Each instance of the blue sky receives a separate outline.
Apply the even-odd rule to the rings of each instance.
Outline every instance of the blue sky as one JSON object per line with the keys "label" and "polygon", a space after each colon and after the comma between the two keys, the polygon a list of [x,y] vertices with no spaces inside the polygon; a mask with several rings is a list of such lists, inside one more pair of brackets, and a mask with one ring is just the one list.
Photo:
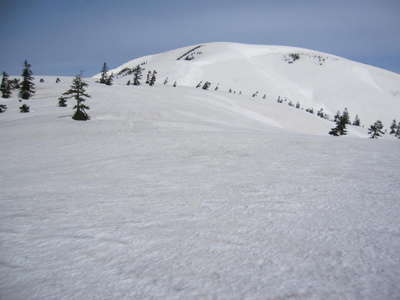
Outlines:
{"label": "blue sky", "polygon": [[255,0],[251,1],[199,0],[193,1],[161,0],[113,0],[0,0],[0,36],[2,37],[0,61],[0,70],[13,74],[20,74],[25,57],[31,63],[35,74],[62,75],[73,75],[82,70],[87,77],[98,72],[104,60],[112,68],[136,57],[165,51],[193,44],[215,41],[226,41],[261,44],[298,46],[330,53],[388,69],[400,73],[400,0],[338,0],[334,1],[316,0]]}

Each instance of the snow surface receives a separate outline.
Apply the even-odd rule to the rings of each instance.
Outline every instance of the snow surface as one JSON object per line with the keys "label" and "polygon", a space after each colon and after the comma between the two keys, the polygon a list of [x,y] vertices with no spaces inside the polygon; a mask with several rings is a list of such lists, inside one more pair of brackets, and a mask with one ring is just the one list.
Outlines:
{"label": "snow surface", "polygon": [[[389,71],[356,62],[329,54],[301,48],[278,46],[252,45],[233,43],[200,43],[201,48],[195,49],[194,60],[176,59],[196,46],[186,47],[159,54],[147,56],[135,59],[112,70],[115,74],[127,67],[133,67],[144,62],[145,73],[149,70],[157,70],[160,81],[168,77],[170,86],[176,80],[179,85],[194,87],[200,81],[211,81],[211,90],[218,84],[221,90],[226,91],[230,89],[241,91],[246,95],[251,95],[259,90],[259,98],[266,94],[269,101],[275,101],[278,96],[285,97],[295,102],[299,101],[304,108],[313,107],[316,112],[321,108],[332,117],[338,110],[342,111],[347,106],[352,119],[358,114],[362,122],[367,125],[371,124],[379,119],[386,125],[394,119],[400,119],[400,75]],[[289,64],[291,54],[298,53],[301,58]],[[119,78],[120,82],[126,83],[132,76]]]}
{"label": "snow surface", "polygon": [[0,101],[8,105],[8,111],[0,115],[0,179],[2,190],[0,197],[0,299],[400,299],[400,181],[399,140],[388,137],[376,140],[367,139],[365,128],[352,128],[348,137],[332,137],[326,134],[333,123],[283,104],[220,92],[211,92],[185,87],[158,86],[153,88],[116,85],[109,87],[89,81],[90,122],[78,122],[71,119],[73,102],[66,108],[56,107],[57,97],[68,88],[71,78],[62,78],[62,83],[54,84],[55,78],[45,76],[45,83],[37,83],[38,92],[30,102],[32,113],[20,114],[16,98]]}

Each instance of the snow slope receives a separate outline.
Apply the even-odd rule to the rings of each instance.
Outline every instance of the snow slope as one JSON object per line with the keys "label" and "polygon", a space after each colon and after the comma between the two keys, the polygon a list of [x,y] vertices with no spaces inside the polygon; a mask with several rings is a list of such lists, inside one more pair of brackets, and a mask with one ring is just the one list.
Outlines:
{"label": "snow slope", "polygon": [[[186,47],[159,54],[147,56],[135,59],[111,71],[116,74],[125,68],[131,68],[144,62],[145,73],[149,70],[157,70],[159,81],[163,82],[167,76],[171,85],[175,81],[180,85],[194,87],[200,81],[208,81],[212,83],[211,90],[217,85],[224,91],[231,89],[243,92],[247,97],[259,90],[259,98],[266,93],[268,101],[275,101],[278,96],[285,97],[291,100],[295,103],[299,101],[304,108],[313,107],[315,111],[321,108],[331,116],[347,107],[353,119],[357,113],[364,124],[368,125],[380,118],[386,125],[395,118],[400,119],[400,75],[381,69],[352,61],[325,53],[300,48],[277,46],[250,45],[233,43],[206,43],[199,45]],[[121,76],[119,82],[125,84],[132,76]],[[290,54],[298,54],[300,58],[294,61]],[[194,58],[186,61],[185,57]]]}
{"label": "snow slope", "polygon": [[0,100],[10,108],[0,116],[0,179],[2,190],[0,194],[0,299],[398,299],[400,295],[400,205],[399,140],[388,138],[373,140],[357,137],[365,134],[365,129],[357,128],[350,136],[335,138],[326,134],[332,123],[285,105],[219,92],[208,92],[191,88],[113,86],[109,87],[90,82],[90,122],[78,122],[71,119],[73,102],[66,108],[56,107],[57,98],[70,84],[71,78],[62,78],[62,83],[54,84],[55,78],[45,77],[45,83],[37,83],[37,93],[30,102],[32,113],[19,114],[17,99]]}

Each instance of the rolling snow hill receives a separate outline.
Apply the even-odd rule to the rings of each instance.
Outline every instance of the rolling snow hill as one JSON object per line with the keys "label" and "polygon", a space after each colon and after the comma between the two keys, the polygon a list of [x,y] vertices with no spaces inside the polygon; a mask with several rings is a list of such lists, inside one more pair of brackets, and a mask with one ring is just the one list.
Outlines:
{"label": "rolling snow hill", "polygon": [[[175,55],[186,49],[148,58],[147,66],[156,66],[157,59],[170,66],[167,72],[158,67],[160,80],[165,76],[178,80],[178,87],[158,84],[154,87],[125,85],[126,77],[121,76],[113,86],[105,86],[87,78],[91,121],[84,122],[71,120],[73,99],[66,108],[57,107],[57,98],[70,86],[71,78],[63,76],[57,85],[55,78],[36,76],[37,93],[28,101],[32,112],[23,114],[18,111],[19,103],[14,91],[12,98],[0,100],[9,109],[0,115],[0,299],[399,299],[400,205],[399,140],[389,136],[376,140],[367,139],[366,128],[350,126],[348,136],[332,137],[327,134],[333,123],[299,109],[267,99],[249,97],[253,82],[248,80],[248,90],[241,95],[226,92],[222,79],[219,91],[196,89],[191,86],[203,76],[194,69],[205,71],[222,68],[199,63],[207,49],[200,48],[204,52],[191,61],[176,61]],[[292,64],[283,63],[282,69],[311,64],[302,56]],[[248,63],[258,59],[248,52]],[[384,77],[397,78],[392,74],[381,71]],[[217,48],[224,44],[210,44]]]}
{"label": "rolling snow hill", "polygon": [[236,92],[240,91],[245,95],[250,96],[258,91],[258,99],[267,94],[267,101],[275,101],[279,96],[295,103],[299,101],[304,108],[312,107],[316,111],[322,108],[331,118],[338,110],[342,111],[347,107],[353,119],[357,113],[363,123],[368,125],[379,119],[385,124],[389,124],[394,118],[400,119],[400,75],[384,70],[325,53],[293,47],[252,45],[229,43],[206,43],[198,45],[182,48],[159,54],[147,56],[135,59],[111,71],[115,74],[120,74],[118,81],[124,85],[131,78],[128,74],[129,70],[139,64],[145,69],[144,76],[149,69],[158,71],[159,84],[167,78],[171,86],[175,80],[179,86],[195,87],[200,81],[207,81],[212,82],[211,91],[218,85],[220,91],[227,91],[231,89]]}

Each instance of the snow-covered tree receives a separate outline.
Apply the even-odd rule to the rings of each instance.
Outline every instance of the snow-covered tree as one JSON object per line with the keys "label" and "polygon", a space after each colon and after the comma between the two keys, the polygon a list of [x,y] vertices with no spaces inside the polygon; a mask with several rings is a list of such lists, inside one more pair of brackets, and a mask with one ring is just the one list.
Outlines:
{"label": "snow-covered tree", "polygon": [[35,92],[35,85],[33,81],[34,80],[32,71],[31,70],[31,65],[29,65],[26,59],[24,63],[24,68],[22,74],[23,79],[20,85],[19,97],[23,99],[29,99]]}
{"label": "snow-covered tree", "polygon": [[347,108],[345,108],[343,113],[342,116],[345,120],[346,124],[347,124],[351,125],[350,118],[350,116],[348,112]]}
{"label": "snow-covered tree", "polygon": [[150,84],[151,76],[151,71],[148,71],[147,76],[146,74],[146,79],[145,84]]}
{"label": "snow-covered tree", "polygon": [[108,77],[108,68],[106,62],[104,62],[101,70],[101,75],[99,81],[99,83],[104,84],[106,84]]}
{"label": "snow-covered tree", "polygon": [[66,107],[67,105],[67,98],[66,98],[62,96],[61,95],[58,99],[58,106],[61,107]]}
{"label": "snow-covered tree", "polygon": [[28,113],[30,111],[30,107],[26,104],[23,104],[23,105],[19,107],[21,113]]}
{"label": "snow-covered tree", "polygon": [[0,105],[0,113],[2,113],[6,111],[7,109],[7,105],[1,104]]}
{"label": "snow-covered tree", "polygon": [[82,80],[80,73],[79,75],[78,75],[74,78],[71,86],[69,90],[63,93],[63,96],[65,96],[65,99],[74,98],[77,102],[77,103],[74,107],[76,110],[72,118],[75,120],[89,120],[89,115],[85,112],[90,108],[83,103],[87,100],[84,98],[91,98],[89,97],[91,96],[86,93],[86,88],[88,84]]}
{"label": "snow-covered tree", "polygon": [[329,133],[331,135],[336,136],[345,135],[347,134],[346,127],[347,122],[346,124],[347,119],[345,115],[343,113],[343,115],[339,117],[339,118],[336,122],[336,127],[332,128]]}
{"label": "snow-covered tree", "polygon": [[56,83],[59,83],[61,81],[60,78],[57,78],[56,81]]}
{"label": "snow-covered tree", "polygon": [[337,111],[334,117],[334,121],[335,123],[339,121],[340,117],[341,116],[340,111]]}
{"label": "snow-covered tree", "polygon": [[203,90],[208,90],[211,85],[211,82],[207,81],[206,81],[202,87]]}
{"label": "snow-covered tree", "polygon": [[11,95],[11,87],[10,82],[8,78],[8,74],[5,72],[3,72],[3,75],[0,87],[0,90],[2,94],[2,98],[9,98]]}
{"label": "snow-covered tree", "polygon": [[219,87],[217,84],[214,89],[214,91],[218,91]]}
{"label": "snow-covered tree", "polygon": [[133,85],[138,86],[141,84],[140,81],[142,77],[142,72],[144,69],[139,65],[137,65],[132,71],[134,76],[133,81]]}
{"label": "snow-covered tree", "polygon": [[202,86],[202,81],[200,81],[196,86],[196,88],[198,88]]}
{"label": "snow-covered tree", "polygon": [[300,109],[300,104],[301,103],[297,102],[295,107],[296,109]]}
{"label": "snow-covered tree", "polygon": [[356,126],[360,126],[360,120],[357,114],[355,117],[355,119],[352,125]]}
{"label": "snow-covered tree", "polygon": [[373,125],[372,124],[368,130],[369,135],[370,134],[372,139],[380,137],[382,135],[384,135],[383,126],[382,122],[379,120],[377,120]]}
{"label": "snow-covered tree", "polygon": [[168,77],[164,80],[163,84],[166,85],[168,84]]}
{"label": "snow-covered tree", "polygon": [[156,77],[157,71],[156,73],[155,69],[151,75],[149,82],[150,87],[151,86],[155,86],[154,85],[156,81]]}
{"label": "snow-covered tree", "polygon": [[396,131],[395,136],[400,139],[400,123],[399,121]]}
{"label": "snow-covered tree", "polygon": [[174,87],[178,86],[177,85],[177,82],[175,80],[173,86]]}
{"label": "snow-covered tree", "polygon": [[105,83],[106,85],[111,86],[114,78],[114,74],[112,72],[106,79]]}
{"label": "snow-covered tree", "polygon": [[[390,134],[395,134],[397,130],[398,126],[396,122],[396,120],[393,120],[391,125],[390,128]],[[399,124],[400,126],[400,121]]]}

